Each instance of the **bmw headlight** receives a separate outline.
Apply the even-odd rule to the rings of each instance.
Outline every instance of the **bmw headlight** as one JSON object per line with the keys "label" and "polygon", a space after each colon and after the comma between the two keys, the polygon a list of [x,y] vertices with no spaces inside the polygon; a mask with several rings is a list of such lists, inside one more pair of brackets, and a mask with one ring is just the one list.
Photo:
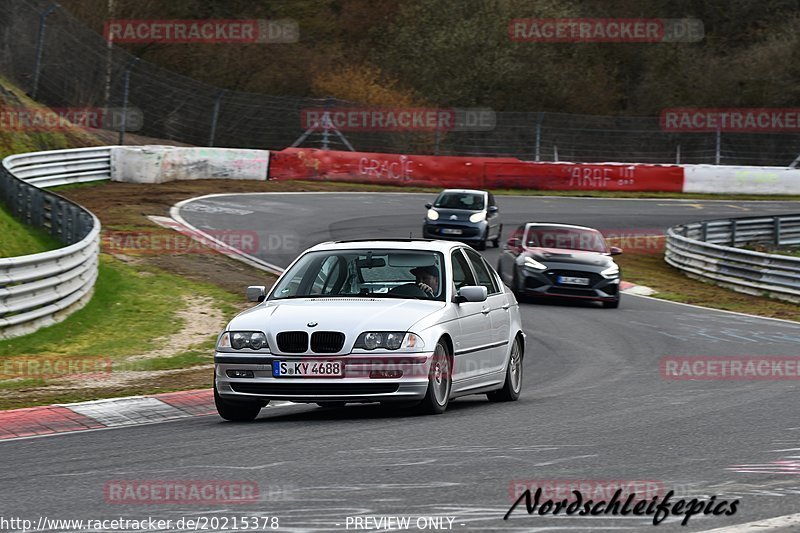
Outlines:
{"label": "bmw headlight", "polygon": [[439,213],[435,210],[430,208],[427,212],[427,218],[432,221],[438,220],[439,218]]}
{"label": "bmw headlight", "polygon": [[619,276],[619,267],[617,264],[613,264],[599,273],[606,279],[611,279],[615,278]]}
{"label": "bmw headlight", "polygon": [[482,211],[480,212],[475,213],[469,217],[469,221],[473,223],[477,223],[482,221],[486,219],[486,213]]}
{"label": "bmw headlight", "polygon": [[420,337],[411,332],[363,332],[357,339],[353,347],[368,350],[383,349],[392,351],[401,349],[409,351],[418,351],[424,349],[424,343]]}
{"label": "bmw headlight", "polygon": [[265,350],[269,350],[266,336],[263,332],[257,331],[226,331],[221,334],[217,342],[216,350],[221,351],[235,351],[248,349],[256,351]]}
{"label": "bmw headlight", "polygon": [[526,257],[523,264],[524,267],[530,269],[538,271],[542,271],[547,270],[547,266],[537,261],[530,257]]}

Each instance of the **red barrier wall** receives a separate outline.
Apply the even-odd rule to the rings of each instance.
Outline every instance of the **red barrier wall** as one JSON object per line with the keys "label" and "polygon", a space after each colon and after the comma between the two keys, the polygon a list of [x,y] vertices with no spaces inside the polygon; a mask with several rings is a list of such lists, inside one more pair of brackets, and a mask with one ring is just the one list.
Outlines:
{"label": "red barrier wall", "polygon": [[544,190],[596,190],[619,191],[654,191],[683,192],[684,172],[682,167],[674,165],[619,164],[611,163],[506,163],[493,162],[485,164],[485,188],[518,188]]}
{"label": "red barrier wall", "polygon": [[271,152],[269,179],[286,180],[322,180],[364,183],[475,188],[518,188],[548,190],[668,191],[681,193],[683,186],[683,170],[680,166],[668,165],[549,163],[524,162],[515,158],[432,156],[330,151],[291,148],[278,152]]}

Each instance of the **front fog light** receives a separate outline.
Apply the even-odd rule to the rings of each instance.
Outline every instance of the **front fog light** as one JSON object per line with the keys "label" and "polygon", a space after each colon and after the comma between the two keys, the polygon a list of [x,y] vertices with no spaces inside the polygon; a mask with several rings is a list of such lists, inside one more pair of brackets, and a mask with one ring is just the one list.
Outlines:
{"label": "front fog light", "polygon": [[233,369],[226,371],[226,375],[231,378],[254,378],[254,373],[250,370]]}

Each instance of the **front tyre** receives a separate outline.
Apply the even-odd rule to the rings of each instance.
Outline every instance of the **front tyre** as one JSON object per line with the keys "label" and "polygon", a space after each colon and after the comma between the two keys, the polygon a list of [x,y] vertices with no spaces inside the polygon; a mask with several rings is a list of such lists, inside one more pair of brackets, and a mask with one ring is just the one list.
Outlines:
{"label": "front tyre", "polygon": [[493,402],[498,402],[515,401],[520,397],[523,372],[522,364],[523,360],[523,352],[519,337],[516,337],[513,342],[506,372],[505,381],[502,388],[487,394],[488,399]]}
{"label": "front tyre", "polygon": [[499,227],[497,235],[492,241],[493,247],[495,248],[499,248],[502,231],[503,228],[502,223]]}
{"label": "front tyre", "polygon": [[262,407],[262,403],[246,402],[231,402],[220,397],[215,384],[214,385],[214,398],[217,411],[220,417],[226,420],[241,422],[254,420],[258,415]]}
{"label": "front tyre", "polygon": [[452,374],[450,357],[446,345],[440,340],[437,344],[432,358],[431,367],[429,373],[429,381],[426,396],[418,406],[418,411],[422,414],[443,414],[447,408],[452,384],[451,382]]}

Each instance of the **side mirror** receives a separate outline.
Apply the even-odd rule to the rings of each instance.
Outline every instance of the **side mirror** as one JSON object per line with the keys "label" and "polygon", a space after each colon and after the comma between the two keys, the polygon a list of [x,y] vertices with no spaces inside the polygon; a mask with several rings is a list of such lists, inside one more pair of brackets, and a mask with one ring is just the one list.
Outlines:
{"label": "side mirror", "polygon": [[262,302],[266,297],[266,286],[248,286],[246,290],[246,294],[248,301],[253,302]]}
{"label": "side mirror", "polygon": [[519,237],[512,237],[508,239],[507,243],[506,243],[508,248],[517,248],[520,246],[521,240]]}
{"label": "side mirror", "polygon": [[469,302],[481,302],[486,301],[488,294],[486,287],[482,286],[465,286],[457,290],[456,303]]}
{"label": "side mirror", "polygon": [[494,206],[489,206],[488,211],[490,213],[496,213],[499,211],[498,207],[493,205]]}
{"label": "side mirror", "polygon": [[430,209],[432,208],[432,204],[430,203],[426,203],[425,205],[426,209]]}
{"label": "side mirror", "polygon": [[619,255],[623,253],[623,251],[621,248],[614,246],[613,245],[610,249],[610,255]]}

